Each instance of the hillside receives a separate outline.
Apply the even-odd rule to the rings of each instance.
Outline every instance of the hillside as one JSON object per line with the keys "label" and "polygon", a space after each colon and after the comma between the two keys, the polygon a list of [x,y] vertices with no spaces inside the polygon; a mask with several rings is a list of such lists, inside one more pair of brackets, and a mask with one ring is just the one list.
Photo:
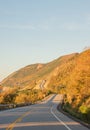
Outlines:
{"label": "hillside", "polygon": [[51,75],[50,77],[51,74],[52,76],[52,73],[57,67],[62,65],[68,61],[72,59],[79,54],[76,53],[75,54],[71,54],[69,55],[63,56],[49,63],[45,64],[39,64],[41,63],[29,65],[15,72],[8,77],[2,81],[2,86],[7,87],[19,87],[24,88],[22,87],[26,88],[24,87],[34,88],[36,84],[40,81],[44,80],[48,81],[48,75],[50,80]]}
{"label": "hillside", "polygon": [[[64,109],[69,112],[73,115],[77,116],[77,117],[82,119],[89,123],[90,119],[90,49],[88,49],[80,53],[75,53],[68,55],[63,56],[53,61],[46,64],[41,64],[41,63],[29,65],[21,69],[10,75],[10,76],[3,80],[1,85],[7,90],[6,88],[13,89],[15,90],[10,90],[11,92],[13,91],[14,93],[13,97],[14,95],[13,102],[17,103],[22,94],[24,94],[23,99],[22,97],[22,102],[28,101],[29,98],[31,102],[34,98],[35,98],[34,102],[35,100],[40,99],[43,97],[42,94],[44,91],[44,96],[48,94],[48,92],[63,93],[65,98],[64,99]],[[37,97],[35,97],[35,94],[38,92]],[[4,94],[2,99],[1,102],[3,102]],[[30,97],[29,95],[33,95],[32,94],[34,95]],[[9,100],[12,101],[12,100],[13,99]]]}
{"label": "hillside", "polygon": [[82,119],[87,122],[90,123],[90,49],[81,53],[74,58],[68,61],[62,65],[59,66],[56,75],[53,75],[50,82],[49,83],[49,88],[53,91],[63,93],[65,95],[64,102],[64,109],[73,115],[81,119]]}

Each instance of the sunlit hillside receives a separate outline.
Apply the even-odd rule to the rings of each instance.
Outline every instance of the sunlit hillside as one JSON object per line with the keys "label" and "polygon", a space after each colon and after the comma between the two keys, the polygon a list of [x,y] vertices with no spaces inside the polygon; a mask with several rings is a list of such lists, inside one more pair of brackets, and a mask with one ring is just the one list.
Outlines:
{"label": "sunlit hillside", "polygon": [[[12,103],[29,102],[35,102],[38,98],[38,100],[41,99],[47,95],[51,92],[64,94],[64,104],[63,108],[67,111],[71,113],[73,115],[88,122],[90,121],[90,49],[88,49],[80,53],[75,53],[68,55],[63,56],[49,63],[45,64],[40,64],[42,63],[37,64],[29,65],[21,69],[10,75],[10,76],[3,80],[1,85],[3,86],[4,90],[1,94],[0,96],[1,96],[0,102],[3,103],[7,103],[14,102]],[[22,97],[22,101],[21,99],[20,97]]]}
{"label": "sunlit hillside", "polygon": [[48,82],[48,78],[50,79],[52,77],[54,70],[55,70],[60,66],[66,63],[71,60],[78,55],[76,52],[75,54],[71,54],[69,55],[63,56],[49,63],[45,64],[39,64],[41,63],[29,65],[15,72],[8,77],[2,81],[2,86],[7,87],[19,87],[24,88],[22,87],[26,88],[24,87],[34,88],[36,84],[39,80],[42,81],[42,80],[46,80],[46,82]]}

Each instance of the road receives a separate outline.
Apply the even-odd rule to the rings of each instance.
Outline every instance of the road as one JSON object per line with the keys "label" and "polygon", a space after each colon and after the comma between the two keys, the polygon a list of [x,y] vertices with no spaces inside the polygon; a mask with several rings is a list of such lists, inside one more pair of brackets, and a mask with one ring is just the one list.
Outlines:
{"label": "road", "polygon": [[58,100],[57,96],[60,97],[57,95],[53,95],[47,100],[42,102],[34,105],[18,108],[2,111],[0,113],[0,130],[89,130],[89,129],[83,126],[79,123],[71,119],[57,110],[57,106],[59,102],[60,99]]}

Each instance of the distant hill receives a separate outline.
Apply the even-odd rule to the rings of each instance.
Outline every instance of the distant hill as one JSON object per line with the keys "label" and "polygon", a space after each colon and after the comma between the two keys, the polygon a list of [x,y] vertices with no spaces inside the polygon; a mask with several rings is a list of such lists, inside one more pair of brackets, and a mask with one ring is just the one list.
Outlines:
{"label": "distant hill", "polygon": [[44,88],[51,89],[52,91],[60,87],[61,86],[63,86],[67,88],[71,86],[71,88],[75,87],[76,86],[86,86],[87,88],[87,83],[89,86],[90,78],[90,49],[84,51],[79,54],[80,53],[75,53],[68,55],[63,56],[53,61],[46,64],[42,64],[40,63],[29,65],[15,72],[2,81],[1,85],[4,87],[9,87],[14,88],[12,87],[17,87],[21,89],[36,89],[34,88],[40,89],[40,85],[42,84],[43,80],[45,80],[45,82],[43,85]]}
{"label": "distant hill", "polygon": [[90,49],[90,46],[88,46],[83,49],[85,51]]}
{"label": "distant hill", "polygon": [[18,90],[18,94],[22,92],[28,93],[29,91],[38,89],[39,90],[43,90],[45,89],[52,92],[59,93],[63,93],[65,97],[64,100],[65,106],[64,104],[64,108],[67,112],[68,111],[74,115],[85,120],[86,122],[90,121],[90,49],[88,48],[87,50],[86,48],[83,52],[79,53],[75,53],[68,55],[63,56],[53,61],[46,64],[42,64],[40,63],[29,65],[15,72],[5,79],[3,80],[1,84],[6,91],[7,89],[5,88],[15,88],[15,90]]}
{"label": "distant hill", "polygon": [[[39,83],[40,85],[40,80],[42,83],[42,80],[46,80],[46,85],[48,81],[49,83],[50,78],[52,77],[53,73],[57,73],[56,71],[58,67],[62,66],[73,59],[73,58],[78,57],[76,56],[80,54],[76,53],[73,53],[75,54],[71,54],[69,55],[63,56],[53,61],[46,64],[42,64],[40,63],[29,65],[15,72],[2,81],[2,86],[7,87],[15,87],[26,88],[24,87],[31,88],[35,88],[38,84]],[[47,86],[45,85],[45,87],[49,87]]]}

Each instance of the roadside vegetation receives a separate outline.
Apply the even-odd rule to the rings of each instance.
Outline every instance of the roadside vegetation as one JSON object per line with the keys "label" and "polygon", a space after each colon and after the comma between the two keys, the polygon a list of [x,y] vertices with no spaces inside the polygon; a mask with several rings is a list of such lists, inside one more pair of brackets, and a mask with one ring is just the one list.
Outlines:
{"label": "roadside vegetation", "polygon": [[26,90],[22,91],[17,91],[17,89],[13,88],[15,89],[10,88],[7,93],[7,91],[1,93],[0,96],[0,104],[27,104],[31,103],[32,104],[38,101],[40,101],[51,93],[50,91],[45,90],[41,91],[43,90],[28,90],[30,91]]}
{"label": "roadside vegetation", "polygon": [[51,91],[53,91],[57,93],[63,93],[65,95],[64,98],[64,102],[63,109],[68,112],[72,115],[75,116],[80,119],[88,123],[90,123],[90,50],[87,50],[85,51],[73,58],[62,66],[59,67],[59,71],[58,71],[57,75],[53,76],[50,81],[49,83],[49,87]]}
{"label": "roadside vegetation", "polygon": [[[45,64],[36,64],[27,66],[14,73],[8,77],[3,81],[1,85],[9,89],[0,93],[0,103],[4,104],[15,103],[13,104],[26,103],[34,103],[37,101],[41,100],[52,92],[53,93],[59,93],[64,94],[64,102],[63,109],[71,114],[88,123],[90,123],[90,49],[89,49],[82,52],[80,54],[78,53],[74,53],[69,55],[63,56],[49,63]],[[42,89],[40,87],[42,86],[43,81],[45,81],[43,85],[43,92]]]}

